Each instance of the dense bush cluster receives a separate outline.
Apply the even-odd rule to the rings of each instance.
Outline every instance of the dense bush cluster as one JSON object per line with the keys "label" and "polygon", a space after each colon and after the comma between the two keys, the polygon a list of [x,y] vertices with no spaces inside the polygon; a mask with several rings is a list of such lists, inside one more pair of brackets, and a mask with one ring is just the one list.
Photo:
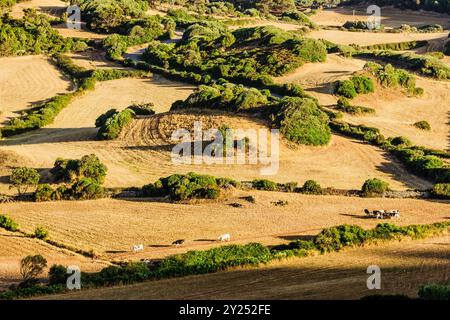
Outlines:
{"label": "dense bush cluster", "polygon": [[393,87],[400,86],[405,89],[408,94],[419,95],[423,95],[423,89],[416,87],[416,79],[414,75],[406,71],[406,70],[394,68],[390,63],[384,66],[373,62],[367,62],[364,68],[366,70],[376,77],[382,86],[387,87]]}
{"label": "dense bush cluster", "polygon": [[79,159],[65,159],[59,158],[55,160],[54,166],[51,171],[57,181],[70,182],[75,182],[85,178],[93,181],[100,184],[104,182],[106,176],[107,170],[106,166],[102,163],[96,155],[92,154],[90,155],[86,155]]}
{"label": "dense bush cluster", "polygon": [[348,99],[344,97],[340,97],[337,102],[337,106],[336,109],[343,112],[358,116],[359,115],[375,114],[375,110],[371,108],[362,106],[355,106],[351,105]]}
{"label": "dense bush cluster", "polygon": [[171,33],[174,26],[167,24],[169,23],[163,24],[164,21],[158,16],[149,16],[144,19],[128,22],[121,26],[121,29],[116,33],[110,35],[102,41],[103,46],[106,50],[107,56],[113,59],[120,59],[128,47],[149,42]]}
{"label": "dense bush cluster", "polygon": [[258,82],[262,84],[269,85],[273,83],[270,77],[282,75],[297,68],[307,62],[320,62],[325,61],[327,52],[325,45],[320,40],[305,39],[272,26],[248,28],[242,28],[232,32],[217,22],[204,21],[191,25],[187,28],[182,40],[176,44],[153,43],[149,45],[143,57],[148,63],[169,69],[181,69],[202,74],[207,74],[213,78],[223,78],[246,84]]}
{"label": "dense bush cluster", "polygon": [[384,61],[403,66],[410,70],[419,72],[424,75],[444,80],[450,79],[450,67],[438,59],[429,55],[421,55],[408,52],[409,53],[402,53],[390,51],[366,51],[364,50],[357,54],[357,55],[362,57],[379,59]]}
{"label": "dense bush cluster", "polygon": [[371,179],[369,179],[365,181],[362,187],[362,191],[363,195],[367,197],[381,195],[386,192],[389,188],[389,184],[386,182],[382,180],[375,178]]}
{"label": "dense bush cluster", "polygon": [[238,182],[230,179],[220,178],[216,178],[212,176],[193,173],[189,173],[185,175],[175,174],[165,178],[161,178],[154,183],[146,185],[142,188],[144,196],[153,197],[163,197],[168,196],[173,200],[180,201],[178,200],[197,199],[217,199],[220,195],[220,188],[228,186],[232,186],[236,187],[240,185]]}
{"label": "dense bush cluster", "polygon": [[129,124],[130,124],[136,113],[131,109],[127,108],[120,112],[119,112],[114,109],[112,109],[97,118],[95,124],[99,129],[97,135],[98,138],[102,140],[112,140],[117,138],[120,134],[123,128]]}
{"label": "dense bush cluster", "polygon": [[439,183],[441,184],[437,184],[433,187],[433,191],[432,192],[435,197],[446,199],[450,199],[450,183]]}
{"label": "dense bush cluster", "polygon": [[450,300],[450,285],[428,284],[420,286],[418,294],[419,298],[427,300]]}
{"label": "dense bush cluster", "polygon": [[98,31],[108,32],[120,26],[126,22],[131,18],[142,18],[148,9],[148,2],[143,0],[73,0],[72,3],[80,7],[84,21],[86,21],[88,27],[93,30]]}
{"label": "dense bush cluster", "polygon": [[172,106],[172,110],[187,108],[197,108],[201,109],[205,108],[231,111],[235,112],[247,110],[254,108],[261,107],[268,104],[270,93],[266,92],[262,92],[254,88],[246,88],[241,85],[236,85],[229,83],[225,83],[222,85],[216,84],[209,86],[200,86],[198,90],[193,93],[184,101],[176,101]]}
{"label": "dense bush cluster", "polygon": [[85,46],[84,42],[70,38],[65,38],[59,35],[57,31],[53,29],[48,18],[44,15],[38,15],[34,9],[26,9],[23,19],[18,20],[10,18],[8,15],[0,16],[0,57],[5,56],[11,56],[33,54],[52,54],[61,52],[65,52],[73,50],[84,50]]}
{"label": "dense bush cluster", "polygon": [[258,190],[273,191],[277,190],[277,183],[274,182],[266,179],[258,179],[252,181],[252,187]]}
{"label": "dense bush cluster", "polygon": [[429,41],[422,40],[424,41],[417,41],[412,41],[400,42],[390,43],[376,44],[362,47],[362,49],[371,50],[384,50],[403,51],[410,50],[422,47],[427,45]]}
{"label": "dense bush cluster", "polygon": [[359,94],[366,94],[374,92],[374,85],[373,80],[369,77],[362,75],[356,75],[348,80],[338,81],[336,85],[335,92],[338,95],[342,96],[346,98],[351,99],[355,98]]}
{"label": "dense bush cluster", "polygon": [[302,188],[301,187],[301,192],[306,194],[310,194],[319,195],[323,193],[323,192],[322,188],[318,182],[314,180],[307,180],[304,184]]}
{"label": "dense bush cluster", "polygon": [[328,144],[331,138],[331,131],[329,125],[328,126],[329,119],[326,113],[321,110],[315,100],[304,98],[284,97],[279,104],[279,110],[275,122],[280,129],[280,132],[289,140],[299,144],[318,146]]}

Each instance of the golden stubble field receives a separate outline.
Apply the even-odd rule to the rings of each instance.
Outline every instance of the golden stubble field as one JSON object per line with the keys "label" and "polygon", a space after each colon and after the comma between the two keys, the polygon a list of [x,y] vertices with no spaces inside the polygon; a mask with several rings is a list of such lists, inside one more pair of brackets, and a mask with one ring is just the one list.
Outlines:
{"label": "golden stubble field", "polygon": [[[424,95],[420,97],[410,97],[403,93],[400,88],[388,89],[377,84],[374,94],[360,95],[351,101],[351,105],[360,105],[376,109],[376,115],[358,116],[345,115],[343,120],[356,124],[362,124],[379,128],[385,136],[406,136],[415,144],[442,150],[450,148],[449,140],[450,94],[450,83],[423,77],[416,75],[417,86],[424,88]],[[329,54],[326,63],[305,65],[291,73],[275,80],[280,83],[298,83],[309,93],[318,99],[324,106],[331,106],[336,104],[338,97],[333,95],[335,81],[349,79],[353,73],[362,70],[367,61],[356,58],[346,58],[333,54]],[[413,126],[414,122],[425,120],[430,123],[432,130],[428,131],[419,130]]]}
{"label": "golden stubble field", "polygon": [[71,83],[46,57],[40,56],[23,56],[25,57],[0,58],[0,126],[5,125],[5,122],[12,118],[19,116],[21,111],[28,109],[34,106],[38,103],[58,94],[66,93],[71,90]]}
{"label": "golden stubble field", "polygon": [[[356,198],[337,196],[311,196],[274,192],[252,191],[235,191],[227,194],[219,201],[201,201],[188,204],[163,202],[141,199],[116,200],[110,199],[91,201],[66,201],[42,203],[18,203],[0,204],[0,211],[15,220],[24,231],[32,232],[36,226],[44,226],[49,232],[50,238],[59,242],[88,251],[92,249],[101,257],[111,260],[121,260],[147,258],[158,258],[192,249],[205,249],[219,244],[215,241],[220,234],[231,233],[233,243],[246,243],[254,241],[270,244],[282,243],[306,235],[315,235],[323,228],[346,223],[360,225],[366,228],[374,227],[381,220],[364,218],[363,209],[397,209],[401,211],[401,219],[389,221],[401,225],[432,223],[450,218],[449,201],[432,201],[409,199]],[[146,247],[143,253],[134,254],[130,248],[135,244],[142,244]],[[173,248],[170,243],[178,239],[186,239],[185,247]],[[241,197],[250,195],[255,196],[255,204],[248,202]],[[288,201],[288,206],[276,206],[272,203],[279,200]],[[232,208],[231,203],[242,203],[242,208]]]}
{"label": "golden stubble field", "polygon": [[[439,237],[423,240],[391,242],[346,249],[340,252],[302,258],[295,258],[270,263],[264,266],[243,268],[212,274],[140,283],[135,285],[104,288],[39,298],[42,299],[110,299],[115,300],[138,299],[174,299],[178,300],[189,299],[272,299],[281,300],[304,299],[358,299],[365,296],[377,294],[402,294],[417,298],[419,285],[429,283],[447,283],[450,278],[450,265],[449,254],[450,236]],[[366,271],[369,265],[378,265],[381,269],[381,290],[368,290],[366,284],[368,275]]]}

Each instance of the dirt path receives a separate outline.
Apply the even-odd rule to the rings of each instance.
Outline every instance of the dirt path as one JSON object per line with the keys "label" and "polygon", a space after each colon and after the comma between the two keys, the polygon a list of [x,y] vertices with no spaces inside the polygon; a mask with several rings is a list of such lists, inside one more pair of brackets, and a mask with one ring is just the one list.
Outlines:
{"label": "dirt path", "polygon": [[21,111],[30,108],[40,102],[59,94],[70,91],[72,85],[69,79],[65,78],[60,71],[43,56],[25,56],[23,57],[16,57],[0,58],[0,126],[3,126],[7,120],[19,116]]}
{"label": "dirt path", "polygon": [[[449,257],[450,236],[444,236],[438,238],[414,241],[392,242],[360,248],[350,248],[341,252],[304,258],[297,258],[276,262],[257,268],[245,268],[212,274],[142,283],[130,286],[105,288],[47,297],[43,299],[214,299],[358,299],[364,296],[376,294],[403,294],[416,298],[419,285],[427,283],[447,283],[450,278],[450,262]],[[366,285],[367,275],[366,270],[369,265],[379,265],[382,271],[381,282],[381,290],[368,290]]]}

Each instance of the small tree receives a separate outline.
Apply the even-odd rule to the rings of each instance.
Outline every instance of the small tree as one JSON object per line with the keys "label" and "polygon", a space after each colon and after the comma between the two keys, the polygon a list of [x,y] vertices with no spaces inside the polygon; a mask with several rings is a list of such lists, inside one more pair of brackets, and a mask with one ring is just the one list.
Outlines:
{"label": "small tree", "polygon": [[382,180],[375,178],[371,179],[366,180],[362,187],[362,191],[364,196],[370,196],[383,194],[385,192],[389,189],[389,184],[386,182]]}
{"label": "small tree", "polygon": [[22,168],[17,168],[12,171],[12,175],[10,177],[10,181],[13,186],[17,188],[19,195],[26,193],[29,187],[36,186],[40,179],[40,175],[34,168],[20,167]]}
{"label": "small tree", "polygon": [[23,278],[22,286],[26,286],[35,282],[37,276],[43,272],[43,270],[47,265],[47,260],[40,255],[29,255],[21,260],[20,267],[20,272]]}

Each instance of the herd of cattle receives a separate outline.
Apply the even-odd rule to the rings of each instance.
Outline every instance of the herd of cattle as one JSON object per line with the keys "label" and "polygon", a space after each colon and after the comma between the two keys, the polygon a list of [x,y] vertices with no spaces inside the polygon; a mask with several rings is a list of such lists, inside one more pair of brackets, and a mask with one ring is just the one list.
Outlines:
{"label": "herd of cattle", "polygon": [[[231,235],[229,234],[221,234],[217,239],[218,241],[223,242],[229,242],[231,239]],[[139,244],[137,245],[133,245],[132,248],[133,252],[138,253],[136,252],[141,252],[145,249],[144,248],[143,244]],[[185,240],[184,239],[180,239],[173,242],[172,245],[176,247],[183,245],[185,242]]]}
{"label": "herd of cattle", "polygon": [[377,210],[371,211],[367,209],[364,210],[364,211],[366,215],[367,216],[371,218],[380,219],[387,219],[398,218],[400,217],[400,213],[399,210]]}
{"label": "herd of cattle", "polygon": [[[364,211],[366,215],[370,218],[381,219],[386,219],[399,218],[400,214],[399,210],[376,210],[370,211],[369,209],[365,209]],[[217,239],[218,241],[223,242],[228,242],[232,239],[231,238],[230,234],[221,234]],[[133,245],[132,249],[135,253],[144,251],[144,246],[141,244],[137,245]],[[180,239],[173,242],[172,245],[176,247],[182,246],[185,242],[185,240],[184,239]]]}

